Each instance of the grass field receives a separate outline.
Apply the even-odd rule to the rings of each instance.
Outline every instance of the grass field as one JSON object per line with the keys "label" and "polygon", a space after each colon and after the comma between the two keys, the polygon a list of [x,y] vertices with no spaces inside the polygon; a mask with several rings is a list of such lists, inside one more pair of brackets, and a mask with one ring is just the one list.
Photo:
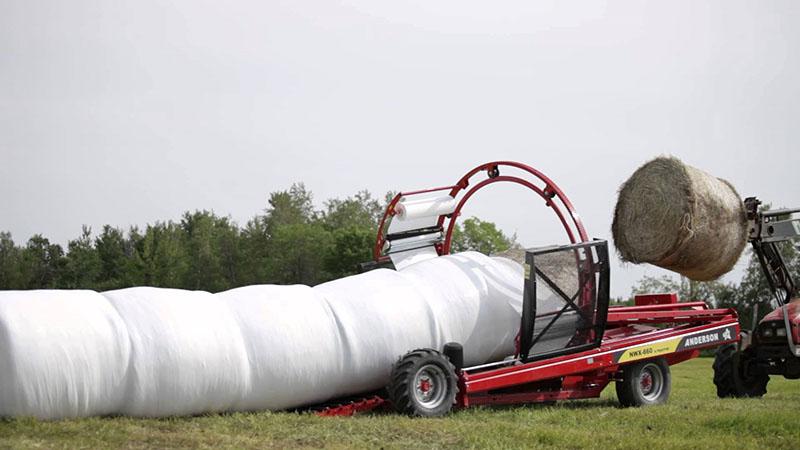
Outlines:
{"label": "grass field", "polygon": [[652,408],[624,409],[617,406],[613,385],[606,390],[600,399],[562,403],[552,406],[468,409],[440,419],[415,419],[382,413],[345,418],[320,418],[309,414],[283,413],[236,414],[164,419],[98,418],[52,422],[22,419],[0,421],[0,448],[309,448],[329,447],[334,448],[600,448],[604,449],[725,448],[800,449],[800,381],[792,382],[776,377],[770,381],[768,394],[762,399],[717,400],[711,378],[711,358],[700,358],[673,367],[673,389],[669,404]]}

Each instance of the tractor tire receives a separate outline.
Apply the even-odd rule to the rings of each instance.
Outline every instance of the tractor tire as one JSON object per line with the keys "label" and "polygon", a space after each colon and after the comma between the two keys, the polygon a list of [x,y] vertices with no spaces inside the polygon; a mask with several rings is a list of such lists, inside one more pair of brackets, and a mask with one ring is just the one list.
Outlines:
{"label": "tractor tire", "polygon": [[713,365],[714,375],[713,381],[717,389],[717,394],[719,398],[761,397],[766,393],[769,375],[761,373],[745,376],[744,369],[749,353],[745,351],[739,351],[737,344],[733,343],[718,347]]}
{"label": "tractor tire", "polygon": [[622,372],[622,378],[615,383],[616,391],[620,404],[625,407],[634,407],[655,405],[665,403],[670,395],[671,387],[671,375],[669,366],[664,358],[658,358],[624,366]]}
{"label": "tractor tire", "polygon": [[444,415],[450,412],[455,402],[458,386],[457,378],[454,366],[447,358],[437,351],[430,349],[418,349],[408,353],[397,362],[393,368],[387,390],[391,404],[397,412],[411,416],[431,417]]}

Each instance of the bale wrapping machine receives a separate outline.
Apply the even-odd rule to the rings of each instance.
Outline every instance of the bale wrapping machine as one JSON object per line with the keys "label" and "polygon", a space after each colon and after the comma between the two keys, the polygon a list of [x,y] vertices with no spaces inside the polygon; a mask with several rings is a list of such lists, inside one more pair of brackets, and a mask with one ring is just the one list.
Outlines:
{"label": "bale wrapping machine", "polygon": [[702,302],[680,302],[676,294],[657,293],[635,296],[635,306],[609,307],[610,272],[607,241],[598,239],[591,240],[567,196],[552,180],[534,168],[517,162],[497,161],[477,166],[452,185],[437,188],[398,193],[390,202],[380,222],[372,261],[363,265],[363,271],[378,267],[402,267],[420,260],[450,253],[455,224],[466,202],[478,191],[489,185],[501,182],[518,184],[537,194],[556,215],[567,235],[569,244],[525,250],[523,303],[514,353],[500,361],[464,368],[462,343],[448,343],[441,349],[411,349],[404,355],[398,355],[388,385],[380,392],[323,407],[318,410],[319,415],[347,415],[389,405],[398,412],[416,416],[439,416],[458,408],[480,405],[525,404],[598,397],[605,387],[614,381],[619,402],[625,406],[641,406],[665,403],[671,390],[670,366],[698,356],[701,350],[739,341],[740,331],[736,313],[733,309],[712,309]]}

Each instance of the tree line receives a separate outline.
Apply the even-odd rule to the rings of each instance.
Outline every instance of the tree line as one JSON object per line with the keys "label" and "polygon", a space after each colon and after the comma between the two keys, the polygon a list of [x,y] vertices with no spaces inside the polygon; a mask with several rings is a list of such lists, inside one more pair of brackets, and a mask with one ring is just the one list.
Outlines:
{"label": "tree line", "polygon": [[[287,189],[271,193],[264,211],[240,226],[229,218],[207,211],[185,212],[179,221],[165,221],[125,230],[109,225],[104,225],[96,236],[85,225],[80,235],[63,247],[41,235],[34,235],[23,245],[17,245],[9,232],[0,232],[0,289],[91,289],[101,291],[136,286],[166,287],[215,292],[252,284],[301,284],[312,285],[357,273],[359,264],[371,259],[378,223],[392,194],[380,200],[365,190],[345,199],[328,199],[320,210],[314,207],[312,193],[300,182]],[[754,305],[758,305],[758,318],[770,311],[772,298],[757,259],[752,253],[744,277],[738,282],[697,282],[672,276],[644,277],[633,288],[632,293],[677,292],[683,301],[694,300],[704,301],[715,307],[733,307],[739,312],[741,322],[748,326],[752,321]],[[507,236],[492,223],[472,217],[460,222],[454,231],[452,251],[476,250],[486,254],[502,253],[512,247],[519,248],[514,236]],[[789,243],[783,243],[780,248],[792,276],[800,283],[800,251]],[[631,299],[615,299],[615,303],[632,304]]]}
{"label": "tree line", "polygon": [[[252,284],[301,284],[312,285],[357,273],[359,264],[371,259],[378,223],[391,195],[380,201],[365,190],[343,199],[329,199],[320,210],[314,207],[312,193],[300,182],[286,190],[270,193],[265,210],[240,226],[229,218],[205,210],[184,213],[179,221],[165,221],[125,230],[109,225],[104,225],[96,236],[85,225],[80,236],[68,242],[65,248],[41,235],[34,235],[23,245],[17,245],[9,232],[0,232],[0,289],[91,289],[101,291],[136,286],[166,287],[215,292]],[[493,223],[469,217],[454,230],[453,251],[476,250],[488,253],[503,251],[512,245],[513,238],[506,237]]]}

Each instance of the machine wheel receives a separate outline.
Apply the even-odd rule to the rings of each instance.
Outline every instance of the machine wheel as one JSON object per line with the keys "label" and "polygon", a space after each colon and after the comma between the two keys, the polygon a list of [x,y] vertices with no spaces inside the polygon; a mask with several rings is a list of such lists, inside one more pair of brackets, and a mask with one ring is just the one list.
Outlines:
{"label": "machine wheel", "polygon": [[438,352],[430,349],[419,349],[408,353],[396,363],[392,370],[391,379],[387,389],[391,403],[396,411],[407,415],[428,417],[446,415],[452,408],[458,390],[455,369],[448,359]]}
{"label": "machine wheel", "polygon": [[663,358],[644,361],[623,367],[622,379],[615,383],[617,395],[621,405],[626,407],[655,405],[665,403],[669,396],[671,389],[671,376],[669,366]]}
{"label": "machine wheel", "polygon": [[747,365],[752,359],[747,351],[739,351],[736,343],[732,343],[719,347],[716,353],[713,365],[714,375],[713,381],[717,388],[717,394],[719,398],[734,397],[762,397],[766,392],[769,379],[767,374],[747,370]]}

